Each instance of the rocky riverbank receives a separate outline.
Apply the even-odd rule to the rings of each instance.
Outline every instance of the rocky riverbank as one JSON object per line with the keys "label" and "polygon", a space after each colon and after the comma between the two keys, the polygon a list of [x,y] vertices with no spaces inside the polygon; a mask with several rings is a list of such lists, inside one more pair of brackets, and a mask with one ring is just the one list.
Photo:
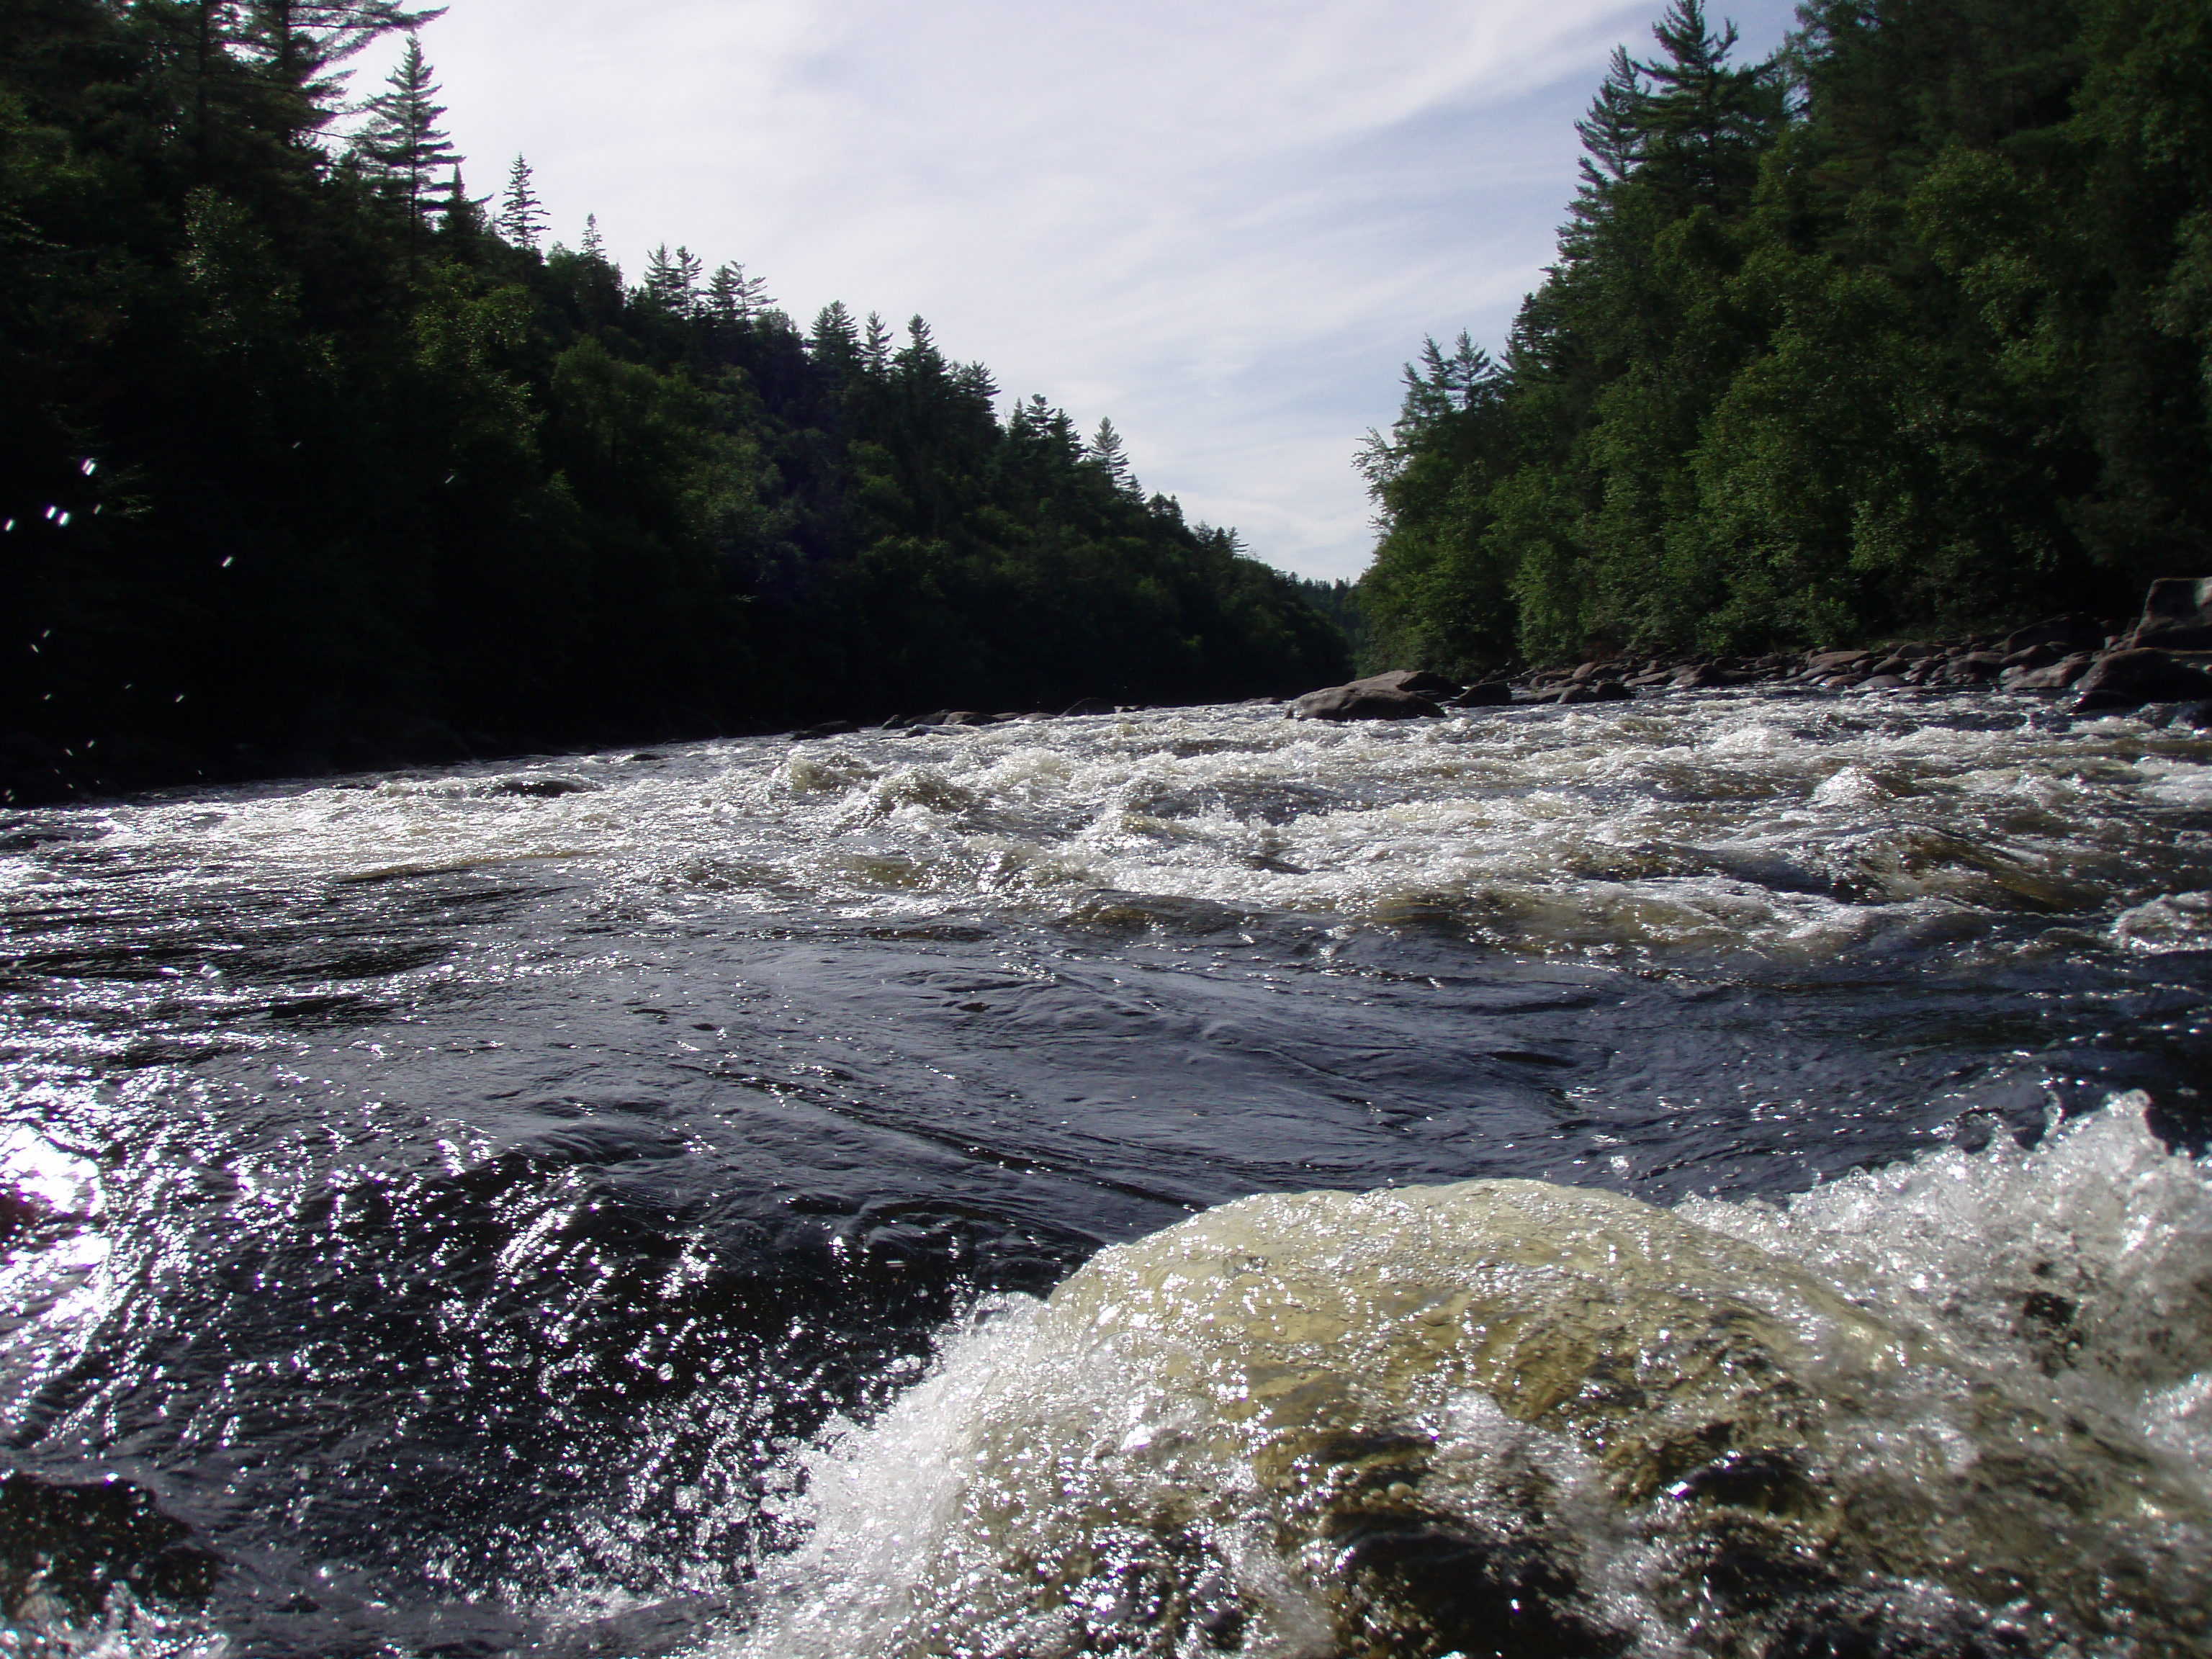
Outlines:
{"label": "rocky riverbank", "polygon": [[1750,657],[1692,658],[1601,658],[1468,686],[1427,671],[1395,671],[1309,693],[1289,705],[1292,718],[1339,720],[1434,717],[1453,709],[1520,702],[1576,703],[1626,700],[1678,691],[1753,685],[1866,691],[1988,688],[2064,698],[2070,712],[2088,714],[2154,707],[2160,722],[2212,727],[2212,577],[2166,579],[2152,585],[2140,618],[2124,625],[2080,614],[2046,618],[2005,635],[1900,641]]}

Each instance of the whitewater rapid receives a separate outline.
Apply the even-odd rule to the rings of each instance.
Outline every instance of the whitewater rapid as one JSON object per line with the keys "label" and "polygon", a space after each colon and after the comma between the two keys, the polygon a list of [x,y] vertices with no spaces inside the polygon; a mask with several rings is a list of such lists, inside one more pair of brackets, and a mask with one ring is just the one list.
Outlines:
{"label": "whitewater rapid", "polygon": [[1124,1654],[2151,1659],[2203,1651],[2212,1231],[2204,1163],[2212,1006],[2212,741],[2120,716],[2076,721],[2031,698],[1739,691],[1335,728],[1250,707],[1156,711],[799,743],[770,738],[169,794],[0,817],[0,1612],[21,1654],[937,1656]]}

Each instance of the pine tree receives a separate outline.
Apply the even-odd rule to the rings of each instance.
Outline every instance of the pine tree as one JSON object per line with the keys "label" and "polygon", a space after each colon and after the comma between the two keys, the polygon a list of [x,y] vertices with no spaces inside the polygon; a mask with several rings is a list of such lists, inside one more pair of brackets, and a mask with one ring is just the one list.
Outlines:
{"label": "pine tree", "polygon": [[1575,125],[1586,153],[1577,164],[1586,187],[1594,192],[1626,179],[1643,155],[1645,92],[1642,70],[1624,47],[1616,48],[1605,78],[1587,116]]}
{"label": "pine tree", "polygon": [[699,286],[704,262],[681,246],[672,253],[664,242],[649,254],[643,292],[648,301],[675,318],[690,319],[699,313]]}
{"label": "pine tree", "polygon": [[410,8],[404,0],[249,0],[246,31],[269,78],[290,104],[287,125],[295,135],[324,125],[331,118],[343,82],[335,70],[387,34],[412,32],[445,15],[446,8]]}
{"label": "pine tree", "polygon": [[707,313],[717,324],[732,327],[745,325],[775,302],[765,293],[765,280],[747,276],[742,264],[726,263],[716,269],[708,288]]}
{"label": "pine tree", "polygon": [[580,251],[584,258],[600,264],[607,264],[605,244],[595,214],[587,214]]}
{"label": "pine tree", "polygon": [[499,233],[510,245],[533,252],[539,246],[549,220],[532,186],[532,172],[524,157],[518,155],[513,162],[496,223]]}
{"label": "pine tree", "polygon": [[867,317],[860,349],[862,366],[871,376],[879,379],[889,374],[892,354],[891,333],[878,313],[872,311]]}
{"label": "pine tree", "polygon": [[488,224],[483,210],[490,198],[473,198],[468,195],[461,167],[457,164],[452,170],[446,191],[437,208],[441,234],[448,239],[467,241],[480,234]]}
{"label": "pine tree", "polygon": [[[1707,21],[1702,0],[1674,0],[1653,31],[1662,55],[1631,64],[1650,87],[1632,93],[1622,112],[1630,123],[1626,155],[1680,210],[1698,205],[1731,207],[1747,202],[1760,158],[1784,123],[1787,107],[1780,75],[1771,64],[1734,69],[1728,62],[1741,36],[1733,22],[1715,32]],[[1591,114],[1603,140],[1613,143],[1595,106]],[[1610,76],[1599,100],[1602,106],[1613,83]]]}
{"label": "pine tree", "polygon": [[1084,459],[1106,475],[1118,492],[1134,495],[1141,493],[1127,456],[1124,441],[1109,418],[1102,418],[1099,427],[1085,450]]}
{"label": "pine tree", "polygon": [[818,312],[810,331],[809,355],[817,365],[842,380],[852,374],[859,368],[860,361],[858,328],[848,308],[841,301],[833,301]]}
{"label": "pine tree", "polygon": [[386,90],[373,98],[368,106],[370,120],[355,146],[372,175],[381,179],[394,197],[405,204],[410,261],[422,222],[427,197],[434,175],[463,161],[438,123],[448,112],[435,100],[439,91],[418,40],[410,38],[403,61],[387,79]]}

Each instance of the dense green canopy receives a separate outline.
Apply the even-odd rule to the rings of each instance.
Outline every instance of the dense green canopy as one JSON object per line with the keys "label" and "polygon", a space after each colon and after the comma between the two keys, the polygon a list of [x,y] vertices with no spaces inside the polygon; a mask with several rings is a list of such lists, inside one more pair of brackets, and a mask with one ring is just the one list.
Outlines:
{"label": "dense green canopy", "polygon": [[1381,655],[1469,673],[1518,655],[1549,660],[1613,649],[1737,651],[2002,623],[2065,608],[2122,614],[2151,577],[2212,570],[2212,9],[2192,0],[1808,0],[1798,36],[1771,62],[1741,65],[1698,0],[1675,0],[1647,58],[1620,53],[1580,129],[1588,155],[1557,259],[1496,362],[1464,337],[1411,365],[1402,416],[1365,454],[1386,533],[1360,592]]}
{"label": "dense green canopy", "polygon": [[489,210],[464,184],[430,66],[414,42],[350,143],[332,138],[337,68],[369,40],[434,16],[392,0],[0,0],[0,792],[31,793],[514,746],[696,733],[808,717],[1059,706],[1081,696],[1180,702],[1303,690],[1343,672],[1341,638],[1281,576],[1134,483],[1110,428],[1089,445],[1040,399],[1001,419],[988,372],[947,360],[918,318],[899,338],[833,306],[803,333],[742,270],[660,249],[641,285],[627,285],[599,243],[539,252],[544,217],[526,164],[507,168],[507,199]]}

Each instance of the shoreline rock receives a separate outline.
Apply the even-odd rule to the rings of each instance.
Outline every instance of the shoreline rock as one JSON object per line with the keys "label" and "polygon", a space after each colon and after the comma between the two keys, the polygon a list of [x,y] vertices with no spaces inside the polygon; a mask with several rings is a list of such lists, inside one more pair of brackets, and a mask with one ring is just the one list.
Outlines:
{"label": "shoreline rock", "polygon": [[2073,697],[2070,712],[2087,714],[2155,706],[2212,706],[2212,576],[2160,579],[2150,585],[2141,617],[2130,627],[2076,612],[2049,617],[2002,635],[1896,641],[1745,657],[1597,658],[1571,666],[1556,664],[1466,687],[1428,670],[1395,670],[1308,693],[1286,708],[1289,718],[1338,720],[1431,718],[1451,711],[1517,704],[1576,705],[1743,686],[1869,691],[1991,690]]}

